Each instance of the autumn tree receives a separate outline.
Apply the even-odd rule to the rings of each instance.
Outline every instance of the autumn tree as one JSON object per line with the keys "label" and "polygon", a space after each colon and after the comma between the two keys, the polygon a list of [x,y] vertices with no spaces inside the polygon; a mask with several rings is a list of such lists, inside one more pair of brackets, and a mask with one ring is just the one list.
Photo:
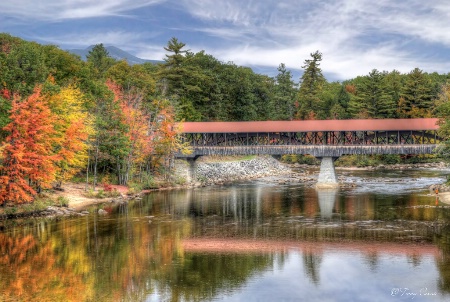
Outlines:
{"label": "autumn tree", "polygon": [[107,81],[107,86],[114,94],[114,100],[120,106],[122,123],[126,126],[126,130],[125,134],[127,138],[128,143],[125,150],[127,151],[122,158],[117,158],[117,164],[118,182],[123,185],[127,184],[130,179],[130,174],[132,174],[136,165],[139,166],[147,159],[152,149],[151,144],[149,130],[149,117],[142,109],[143,96],[137,91],[124,93],[124,90],[118,85],[111,81]]}
{"label": "autumn tree", "polygon": [[60,143],[55,146],[55,152],[57,156],[56,167],[56,174],[57,186],[60,187],[62,183],[69,180],[78,172],[86,167],[88,146],[88,136],[93,134],[92,119],[87,112],[83,105],[84,97],[80,90],[73,86],[68,86],[63,88],[56,94],[49,97],[49,106],[56,117],[53,122],[55,131]]}
{"label": "autumn tree", "polygon": [[9,133],[6,139],[3,149],[3,155],[2,164],[0,168],[0,203],[20,203],[32,201],[34,196],[43,188],[49,188],[52,182],[55,178],[56,167],[55,162],[57,158],[53,151],[54,146],[58,141],[53,124],[55,117],[50,110],[46,100],[42,97],[40,87],[37,87],[32,95],[22,100],[17,96],[12,100],[12,106],[10,116],[11,122],[3,129]]}
{"label": "autumn tree", "polygon": [[157,112],[151,126],[153,146],[152,155],[152,166],[164,174],[164,176],[167,180],[169,174],[167,173],[171,170],[175,153],[179,152],[183,154],[190,154],[192,151],[187,143],[182,142],[179,135],[182,127],[182,123],[175,123],[175,119],[173,109],[167,100],[154,100],[153,105]]}

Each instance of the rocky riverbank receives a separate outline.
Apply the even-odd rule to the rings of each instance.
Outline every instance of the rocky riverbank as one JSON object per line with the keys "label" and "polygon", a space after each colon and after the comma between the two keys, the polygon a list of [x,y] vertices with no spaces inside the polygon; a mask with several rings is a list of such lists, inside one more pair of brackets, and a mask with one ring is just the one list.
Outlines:
{"label": "rocky riverbank", "polygon": [[271,176],[288,174],[292,171],[289,166],[281,163],[272,157],[268,156],[261,156],[246,160],[222,161],[215,162],[208,159],[201,161],[197,164],[196,175],[193,185],[198,186],[200,185],[205,186],[217,184],[221,184],[234,182]]}

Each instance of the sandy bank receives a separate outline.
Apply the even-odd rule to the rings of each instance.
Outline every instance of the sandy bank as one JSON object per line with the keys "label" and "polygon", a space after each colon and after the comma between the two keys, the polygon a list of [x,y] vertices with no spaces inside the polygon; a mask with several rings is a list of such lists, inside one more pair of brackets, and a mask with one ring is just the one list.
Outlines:
{"label": "sandy bank", "polygon": [[[63,191],[55,191],[55,198],[61,196],[67,199],[69,203],[68,206],[77,210],[82,209],[90,205],[105,203],[118,198],[91,198],[86,196],[86,188],[84,184],[67,183],[63,185]],[[127,186],[122,186],[112,185],[113,189],[116,189],[122,196],[126,196],[129,190]]]}
{"label": "sandy bank", "polygon": [[450,192],[443,192],[438,194],[439,200],[439,201],[443,203],[450,204]]}

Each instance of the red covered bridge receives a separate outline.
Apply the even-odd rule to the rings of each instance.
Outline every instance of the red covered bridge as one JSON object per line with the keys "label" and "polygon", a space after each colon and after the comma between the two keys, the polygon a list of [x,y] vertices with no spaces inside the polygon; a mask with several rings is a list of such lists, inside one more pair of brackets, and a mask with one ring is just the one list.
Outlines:
{"label": "red covered bridge", "polygon": [[370,119],[348,120],[316,120],[294,121],[261,121],[239,122],[185,122],[182,129],[183,139],[190,142],[195,152],[190,156],[213,155],[271,154],[273,155],[294,154],[309,154],[319,157],[338,157],[344,154],[421,154],[432,153],[440,139],[437,131],[439,127],[435,118],[422,118],[418,119]]}

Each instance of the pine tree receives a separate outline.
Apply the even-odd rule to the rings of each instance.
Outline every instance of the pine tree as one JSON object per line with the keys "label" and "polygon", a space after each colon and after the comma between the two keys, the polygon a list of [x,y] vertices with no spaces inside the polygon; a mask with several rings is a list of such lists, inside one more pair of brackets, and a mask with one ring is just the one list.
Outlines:
{"label": "pine tree", "polygon": [[293,81],[291,72],[287,70],[285,64],[281,63],[278,68],[278,73],[275,79],[276,83],[274,87],[274,95],[272,99],[272,108],[273,112],[272,117],[273,120],[292,120],[294,116],[294,112],[295,108],[294,104],[295,100],[295,85]]}
{"label": "pine tree", "polygon": [[430,80],[426,74],[417,67],[406,76],[406,81],[401,94],[401,98],[399,102],[399,115],[402,117],[423,117],[429,115],[433,105],[432,85]]}
{"label": "pine tree", "polygon": [[109,53],[104,46],[100,43],[101,44],[97,44],[91,49],[86,57],[88,63],[92,64],[93,67],[99,77],[102,77],[109,68],[114,65],[115,61],[112,57],[110,57]]}
{"label": "pine tree", "polygon": [[396,109],[396,104],[393,99],[391,95],[388,94],[387,89],[385,78],[385,74],[375,69],[370,72],[368,76],[362,77],[362,79],[357,86],[358,93],[358,97],[363,105],[363,106],[367,112],[369,118],[388,118],[393,117],[394,113]]}
{"label": "pine tree", "polygon": [[201,115],[194,106],[196,95],[202,91],[198,85],[202,78],[199,68],[197,66],[189,64],[189,60],[194,55],[187,50],[184,50],[185,43],[179,42],[174,36],[164,49],[171,54],[166,54],[165,64],[162,64],[159,73],[161,90],[162,96],[169,99],[176,112],[176,120],[191,120],[189,121],[201,120]]}
{"label": "pine tree", "polygon": [[306,59],[302,68],[305,70],[301,78],[299,91],[298,96],[298,109],[297,116],[301,119],[310,119],[317,115],[317,111],[319,110],[321,101],[319,95],[326,81],[323,75],[320,67],[320,63],[322,60],[322,53],[318,51],[310,54],[313,59]]}

